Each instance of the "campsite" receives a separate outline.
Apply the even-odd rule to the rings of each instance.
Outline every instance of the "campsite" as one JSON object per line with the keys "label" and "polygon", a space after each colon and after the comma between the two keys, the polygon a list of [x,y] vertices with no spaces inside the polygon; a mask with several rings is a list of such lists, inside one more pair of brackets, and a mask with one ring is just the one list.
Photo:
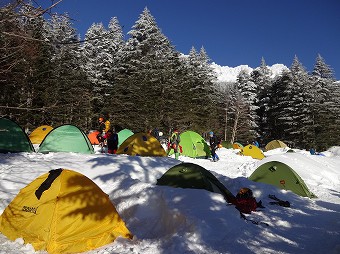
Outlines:
{"label": "campsite", "polygon": [[[205,253],[339,253],[340,247],[340,183],[339,171],[340,165],[340,147],[333,147],[314,156],[308,151],[282,145],[260,149],[264,157],[260,159],[241,153],[247,145],[237,144],[238,149],[222,147],[218,149],[219,161],[213,162],[207,157],[181,154],[178,161],[173,155],[151,154],[141,155],[142,147],[138,148],[134,154],[102,154],[98,145],[91,145],[94,151],[83,150],[73,145],[70,151],[63,151],[65,144],[56,145],[61,151],[39,151],[39,145],[30,143],[28,138],[22,135],[23,141],[15,146],[12,141],[1,142],[0,160],[1,164],[0,207],[1,216],[0,253],[48,253],[68,252],[101,253]],[[227,195],[235,195],[243,186],[251,189],[257,201],[261,201],[264,207],[245,215],[247,220],[242,219],[237,209],[226,201]],[[61,135],[76,134],[84,139],[83,147],[88,147],[89,140],[77,127],[68,126],[48,143],[57,143]],[[147,134],[133,135],[130,131],[126,138],[145,145],[149,139]],[[273,194],[281,200],[289,202],[289,207],[280,206],[268,196]],[[263,167],[266,173],[278,175],[276,185],[265,179]],[[103,234],[114,236],[110,240],[106,237],[95,238],[100,229],[104,229]],[[52,215],[50,224],[47,217],[41,217],[41,211],[48,211]],[[85,249],[77,249],[77,244],[85,240]],[[16,214],[25,214],[25,218],[11,219]],[[149,145],[159,149],[152,137]],[[53,138],[58,128],[48,131]],[[282,164],[289,174],[281,174]],[[39,229],[50,234],[39,236]],[[111,225],[106,229],[102,226],[97,227],[93,225]],[[122,147],[131,147],[131,141]],[[4,152],[7,144],[11,151]],[[50,138],[46,135],[41,144]],[[60,190],[55,194],[51,195],[52,190]],[[300,186],[296,190],[289,185]],[[16,125],[8,124],[15,129]]]}

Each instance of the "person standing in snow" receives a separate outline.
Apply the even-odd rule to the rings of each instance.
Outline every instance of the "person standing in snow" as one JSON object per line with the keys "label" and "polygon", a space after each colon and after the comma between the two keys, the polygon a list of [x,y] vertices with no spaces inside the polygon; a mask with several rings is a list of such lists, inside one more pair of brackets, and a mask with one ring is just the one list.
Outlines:
{"label": "person standing in snow", "polygon": [[112,130],[111,126],[111,123],[109,119],[110,118],[109,114],[105,114],[105,123],[104,121],[105,125],[105,130],[103,131],[108,132],[111,128]]}
{"label": "person standing in snow", "polygon": [[105,140],[106,138],[107,152],[107,153],[112,154],[116,154],[118,147],[118,134],[114,131],[116,130],[109,129],[103,137]]}
{"label": "person standing in snow", "polygon": [[104,141],[103,135],[104,136],[105,134],[106,125],[105,127],[105,121],[104,117],[99,117],[98,120],[98,131],[99,133],[97,134],[97,138],[100,144],[101,143]]}
{"label": "person standing in snow", "polygon": [[179,150],[180,136],[179,131],[176,129],[175,129],[172,134],[170,138],[169,143],[170,144],[168,152],[170,152],[172,148],[174,150],[175,158],[176,159],[180,158],[179,157]]}
{"label": "person standing in snow", "polygon": [[220,142],[219,141],[216,135],[211,131],[209,133],[209,137],[210,137],[209,141],[211,152],[212,158],[214,162],[218,161],[219,159],[218,154],[217,156],[216,151]]}

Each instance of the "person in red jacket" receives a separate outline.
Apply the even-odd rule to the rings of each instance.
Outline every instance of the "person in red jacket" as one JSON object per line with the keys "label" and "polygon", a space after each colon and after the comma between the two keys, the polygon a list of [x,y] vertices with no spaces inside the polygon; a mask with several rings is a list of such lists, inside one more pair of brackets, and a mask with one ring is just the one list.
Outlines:
{"label": "person in red jacket", "polygon": [[116,154],[118,147],[118,135],[115,131],[110,129],[106,133],[103,137],[106,141],[107,148],[108,150],[106,151],[110,154]]}

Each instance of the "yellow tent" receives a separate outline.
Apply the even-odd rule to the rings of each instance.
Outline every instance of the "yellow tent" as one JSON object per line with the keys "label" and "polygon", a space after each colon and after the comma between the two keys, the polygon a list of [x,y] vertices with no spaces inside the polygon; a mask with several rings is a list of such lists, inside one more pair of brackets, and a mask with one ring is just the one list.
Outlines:
{"label": "yellow tent", "polygon": [[120,217],[108,196],[95,183],[85,176],[72,170],[62,169],[55,169],[37,178],[20,191],[19,193],[6,208],[0,218],[0,232],[12,240],[19,238],[23,238],[26,244],[31,243],[36,250],[45,250],[50,253],[71,253],[88,251],[113,242],[119,236],[127,238],[132,237],[124,222]]}
{"label": "yellow tent", "polygon": [[263,153],[257,146],[253,145],[247,145],[241,149],[241,154],[246,156],[250,156],[255,159],[259,159],[261,160],[265,157]]}
{"label": "yellow tent", "polygon": [[47,125],[43,125],[35,129],[29,136],[30,140],[31,140],[32,144],[41,144],[41,143],[47,134],[53,129],[52,127]]}
{"label": "yellow tent", "polygon": [[288,146],[283,142],[279,140],[273,140],[269,142],[265,147],[266,151],[267,151],[278,148],[284,148]]}
{"label": "yellow tent", "polygon": [[138,155],[136,156],[161,156],[163,157],[168,156],[167,155],[164,149],[160,143],[156,138],[151,135],[147,133],[136,133],[126,139],[119,147],[116,154]]}

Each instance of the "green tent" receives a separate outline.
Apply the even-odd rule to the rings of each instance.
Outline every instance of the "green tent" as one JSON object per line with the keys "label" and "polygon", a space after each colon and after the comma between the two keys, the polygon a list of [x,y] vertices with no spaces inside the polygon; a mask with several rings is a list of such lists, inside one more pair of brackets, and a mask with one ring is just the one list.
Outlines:
{"label": "green tent", "polygon": [[134,134],[131,130],[127,129],[124,129],[122,130],[117,133],[118,135],[118,147],[128,138]]}
{"label": "green tent", "polygon": [[272,161],[265,163],[260,166],[250,175],[249,179],[256,182],[260,182],[273,185],[278,187],[282,189],[289,190],[300,196],[312,198],[317,197],[311,192],[310,192],[308,188],[304,182],[298,174],[290,167],[284,163],[277,161]]}
{"label": "green tent", "polygon": [[[180,134],[180,141],[179,145],[183,148],[182,149],[181,155],[193,158],[206,158],[210,156],[211,154],[210,149],[208,145],[202,136],[197,133],[193,131],[186,131]],[[172,149],[169,154],[169,155],[173,154],[173,149]]]}
{"label": "green tent", "polygon": [[6,118],[0,118],[0,151],[1,153],[5,153],[12,152],[10,153],[21,152],[34,152],[34,149],[32,144],[28,136],[27,135],[18,124],[11,120]]}
{"label": "green tent", "polygon": [[40,145],[38,151],[42,153],[55,152],[73,152],[86,154],[90,154],[94,153],[93,148],[86,134],[76,126],[72,125],[62,125],[52,130],[44,139]]}
{"label": "green tent", "polygon": [[181,188],[204,189],[213,192],[222,194],[229,203],[233,198],[235,198],[233,194],[210,172],[204,168],[196,164],[190,163],[185,162],[174,166],[164,173],[162,177],[157,180],[157,185],[162,185]]}

